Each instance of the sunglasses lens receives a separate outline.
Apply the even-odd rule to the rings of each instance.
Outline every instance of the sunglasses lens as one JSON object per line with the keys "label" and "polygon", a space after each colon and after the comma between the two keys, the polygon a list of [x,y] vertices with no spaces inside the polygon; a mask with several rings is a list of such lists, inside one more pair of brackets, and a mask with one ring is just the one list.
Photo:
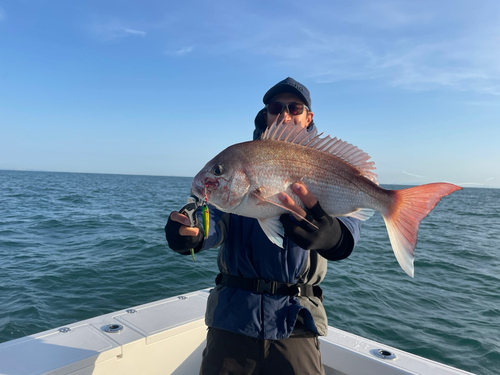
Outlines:
{"label": "sunglasses lens", "polygon": [[288,103],[288,108],[291,115],[296,116],[294,115],[299,115],[303,113],[304,106],[302,104],[294,103],[290,103],[289,105]]}
{"label": "sunglasses lens", "polygon": [[285,108],[290,115],[294,116],[299,115],[303,113],[305,107],[303,104],[299,103],[292,103],[286,104],[279,102],[273,102],[268,104],[267,105],[267,111],[272,115],[277,115],[281,113]]}
{"label": "sunglasses lens", "polygon": [[283,104],[278,102],[275,102],[267,104],[267,108],[268,112],[272,115],[276,115],[280,114],[283,108]]}

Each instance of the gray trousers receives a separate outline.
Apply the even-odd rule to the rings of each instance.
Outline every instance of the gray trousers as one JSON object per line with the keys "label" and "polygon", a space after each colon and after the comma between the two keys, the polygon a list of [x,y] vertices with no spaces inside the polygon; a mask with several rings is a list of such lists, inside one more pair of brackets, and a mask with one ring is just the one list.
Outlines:
{"label": "gray trousers", "polygon": [[296,336],[281,340],[262,340],[210,327],[207,334],[207,345],[203,352],[203,356],[200,375],[263,375],[267,374],[274,375],[325,375],[322,363],[318,337],[312,333]]}

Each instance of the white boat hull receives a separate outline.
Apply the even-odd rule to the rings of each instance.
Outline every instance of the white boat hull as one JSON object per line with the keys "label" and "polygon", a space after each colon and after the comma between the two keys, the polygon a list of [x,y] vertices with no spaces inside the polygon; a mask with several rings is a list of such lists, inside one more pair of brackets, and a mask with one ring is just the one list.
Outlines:
{"label": "white boat hull", "polygon": [[[179,296],[104,315],[51,330],[0,344],[0,374],[5,375],[63,374],[88,375],[186,374],[191,375],[198,373],[206,336],[204,317],[209,288]],[[454,368],[330,327],[327,336],[321,338],[322,359],[327,375],[349,375],[354,374],[381,375],[422,374],[429,375],[466,374],[470,373]]]}

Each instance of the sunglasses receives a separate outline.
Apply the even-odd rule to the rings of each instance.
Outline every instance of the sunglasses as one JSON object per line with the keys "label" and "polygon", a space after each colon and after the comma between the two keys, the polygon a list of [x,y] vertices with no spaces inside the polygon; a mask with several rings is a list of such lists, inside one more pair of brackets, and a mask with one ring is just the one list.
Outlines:
{"label": "sunglasses", "polygon": [[278,115],[283,112],[285,108],[290,115],[294,116],[302,114],[305,108],[309,112],[309,108],[305,105],[301,103],[293,103],[295,102],[290,103],[272,102],[268,104],[267,103],[266,107],[269,114],[274,115]]}

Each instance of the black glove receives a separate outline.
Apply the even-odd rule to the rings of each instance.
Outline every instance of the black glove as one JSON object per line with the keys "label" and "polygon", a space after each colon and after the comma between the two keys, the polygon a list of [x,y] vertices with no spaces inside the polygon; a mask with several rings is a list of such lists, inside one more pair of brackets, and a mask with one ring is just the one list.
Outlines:
{"label": "black glove", "polygon": [[285,214],[281,215],[280,220],[285,230],[285,235],[302,248],[308,250],[327,250],[335,247],[339,242],[342,236],[342,229],[337,219],[329,216],[322,208],[318,202],[310,209],[305,209],[307,213],[306,219],[318,227],[316,228],[309,223],[303,220],[299,222],[294,219],[290,214]]}
{"label": "black glove", "polygon": [[183,254],[190,254],[190,249],[194,249],[195,253],[199,252],[203,244],[203,230],[200,223],[198,222],[195,224],[199,231],[197,236],[183,236],[179,234],[179,229],[183,224],[173,220],[169,217],[168,221],[165,227],[165,232],[169,247],[176,252]]}

